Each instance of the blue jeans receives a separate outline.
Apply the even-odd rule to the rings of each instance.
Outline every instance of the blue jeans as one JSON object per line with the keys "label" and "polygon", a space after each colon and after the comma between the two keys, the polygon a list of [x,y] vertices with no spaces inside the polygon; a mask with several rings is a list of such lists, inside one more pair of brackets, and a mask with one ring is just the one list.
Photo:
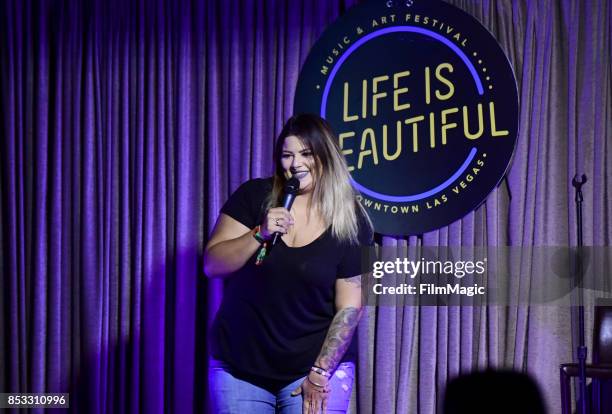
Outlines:
{"label": "blue jeans", "polygon": [[[233,376],[222,362],[216,361],[211,361],[209,366],[209,387],[211,402],[212,414],[302,414],[302,395],[291,396],[292,392],[304,381],[304,377],[297,380],[281,389],[276,394]],[[328,401],[327,413],[347,413],[354,377],[354,362],[345,362],[340,364],[330,382],[331,390]]]}

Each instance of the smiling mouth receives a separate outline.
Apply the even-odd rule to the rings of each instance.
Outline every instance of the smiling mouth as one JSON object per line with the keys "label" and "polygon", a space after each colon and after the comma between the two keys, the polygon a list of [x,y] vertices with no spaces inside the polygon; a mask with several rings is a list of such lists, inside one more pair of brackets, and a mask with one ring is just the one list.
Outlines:
{"label": "smiling mouth", "polygon": [[300,179],[304,177],[308,174],[308,171],[300,171],[296,172],[293,172],[292,175],[297,178]]}

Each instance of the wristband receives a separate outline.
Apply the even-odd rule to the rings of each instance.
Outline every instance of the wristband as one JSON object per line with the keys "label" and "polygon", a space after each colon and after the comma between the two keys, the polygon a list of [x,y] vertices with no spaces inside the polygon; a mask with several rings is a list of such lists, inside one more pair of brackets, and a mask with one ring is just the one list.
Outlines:
{"label": "wristband", "polygon": [[259,224],[258,226],[253,229],[252,232],[253,237],[261,244],[265,243],[267,241],[263,236],[261,233]]}
{"label": "wristband", "polygon": [[261,246],[257,255],[255,263],[257,266],[261,265],[267,253],[268,242],[262,235],[260,231],[260,227],[259,225],[253,229],[252,232],[253,237],[259,242]]}
{"label": "wristband", "polygon": [[329,378],[331,377],[331,373],[330,373],[326,370],[320,367],[316,366],[312,366],[311,369],[311,371],[316,373],[324,377]]}
{"label": "wristband", "polygon": [[308,377],[310,376],[306,376],[306,380],[312,384],[313,385],[320,388],[324,388],[325,386],[326,385],[319,384],[313,381]]}

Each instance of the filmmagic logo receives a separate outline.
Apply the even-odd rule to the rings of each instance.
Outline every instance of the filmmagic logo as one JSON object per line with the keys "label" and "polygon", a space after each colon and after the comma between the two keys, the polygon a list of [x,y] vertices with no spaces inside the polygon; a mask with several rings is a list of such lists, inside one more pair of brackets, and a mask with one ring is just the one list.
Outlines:
{"label": "filmmagic logo", "polygon": [[505,55],[491,34],[473,18],[457,8],[442,2],[414,1],[411,7],[394,3],[388,8],[385,2],[371,1],[354,8],[328,28],[312,49],[300,75],[295,101],[295,112],[315,112],[327,119],[334,128],[351,173],[353,186],[362,194],[359,200],[368,211],[378,233],[397,235],[419,234],[445,226],[462,217],[482,203],[506,172],[515,147],[518,128],[518,100],[514,75]]}
{"label": "filmmagic logo", "polygon": [[372,289],[374,295],[419,295],[423,296],[428,295],[435,296],[439,295],[446,296],[454,295],[471,297],[480,295],[481,296],[486,295],[486,288],[477,284],[474,284],[470,286],[462,286],[458,283],[452,284],[447,284],[443,286],[439,286],[435,284],[420,284],[417,286],[404,283],[397,286],[384,286],[381,284],[375,284]]}

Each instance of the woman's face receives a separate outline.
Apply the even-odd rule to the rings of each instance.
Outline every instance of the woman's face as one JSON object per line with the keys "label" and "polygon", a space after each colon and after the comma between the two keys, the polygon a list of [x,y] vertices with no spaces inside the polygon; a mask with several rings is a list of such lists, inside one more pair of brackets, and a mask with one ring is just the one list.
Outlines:
{"label": "woman's face", "polygon": [[298,137],[291,135],[284,140],[281,156],[281,164],[286,178],[290,178],[294,175],[300,182],[300,193],[308,192],[312,190],[314,185],[315,164],[314,155],[311,149],[305,146]]}

